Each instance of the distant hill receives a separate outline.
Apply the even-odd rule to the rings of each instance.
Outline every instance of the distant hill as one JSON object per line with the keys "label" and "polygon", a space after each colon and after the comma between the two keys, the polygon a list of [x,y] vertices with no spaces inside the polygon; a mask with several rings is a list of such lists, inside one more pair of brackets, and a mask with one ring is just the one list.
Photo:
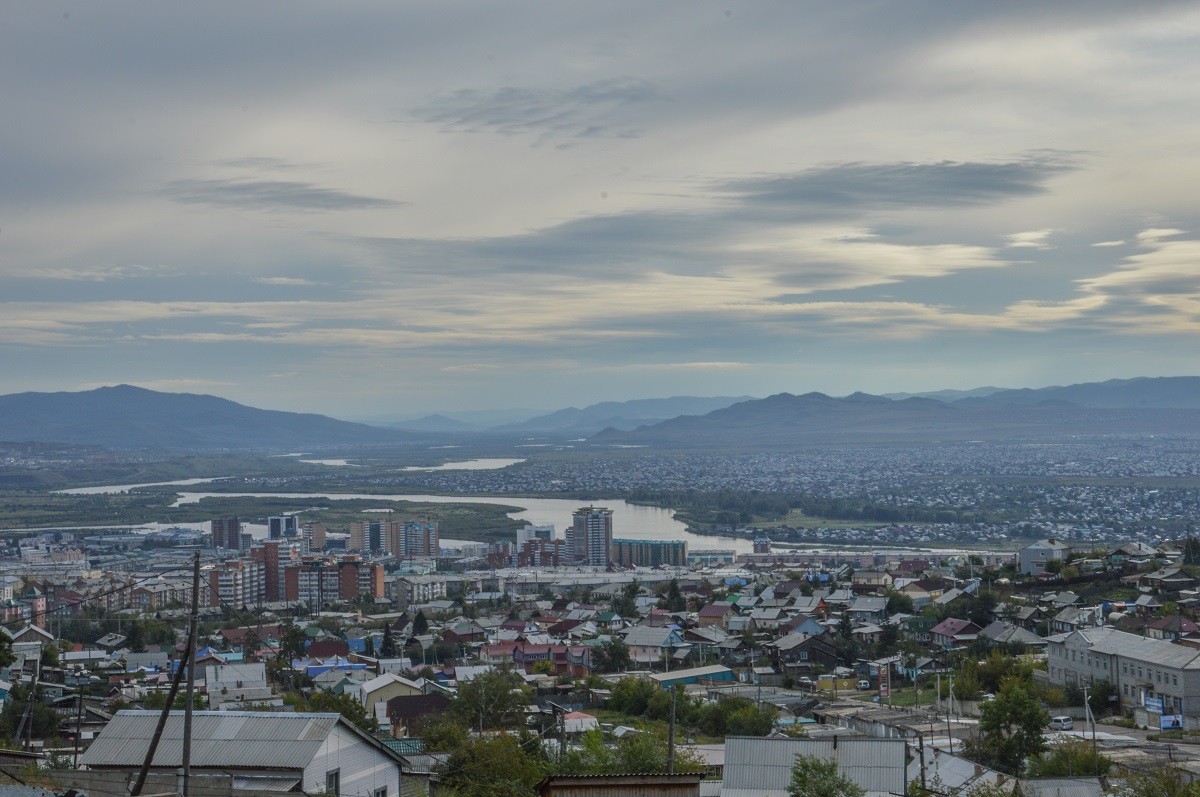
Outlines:
{"label": "distant hill", "polygon": [[392,428],[411,431],[449,433],[459,433],[476,432],[486,428],[475,424],[466,423],[440,414],[433,414],[421,418],[387,424]]}
{"label": "distant hill", "polygon": [[678,396],[658,399],[642,399],[619,402],[601,402],[581,409],[572,407],[530,419],[524,422],[495,427],[493,431],[501,432],[577,434],[587,436],[608,428],[629,430],[681,416],[702,415],[750,399],[750,397],[701,397]]}
{"label": "distant hill", "polygon": [[860,393],[838,399],[817,392],[802,395],[782,394],[736,404],[699,417],[682,417],[628,431],[608,429],[590,438],[593,443],[653,445],[672,447],[721,447],[758,448],[793,445],[1038,439],[1065,435],[1162,434],[1200,434],[1200,409],[1147,407],[1084,407],[1047,394],[1033,404],[998,404],[985,399],[966,399],[952,403],[917,397],[895,400]]}
{"label": "distant hill", "polygon": [[24,393],[0,396],[0,440],[18,442],[30,441],[103,446],[113,448],[200,449],[298,449],[319,446],[407,441],[414,439],[413,434],[332,419],[326,416],[257,409],[209,395],[165,393],[124,385],[80,392]]}
{"label": "distant hill", "polygon": [[1037,389],[1016,389],[1000,390],[984,396],[964,397],[973,406],[1035,405],[1050,401],[1065,402],[1083,407],[1110,408],[1200,409],[1200,377],[1152,377],[1048,387]]}
{"label": "distant hill", "polygon": [[1007,389],[988,386],[966,390],[945,389],[941,390],[915,393],[890,393],[882,394],[886,399],[899,400],[916,397],[923,398],[929,398],[945,402],[952,402],[967,398],[983,398]]}

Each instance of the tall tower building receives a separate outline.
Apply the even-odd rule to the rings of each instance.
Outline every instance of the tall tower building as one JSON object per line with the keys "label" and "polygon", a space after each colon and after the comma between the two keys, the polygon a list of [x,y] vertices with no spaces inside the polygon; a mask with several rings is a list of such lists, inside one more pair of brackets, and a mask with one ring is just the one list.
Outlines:
{"label": "tall tower building", "polygon": [[240,551],[242,539],[241,525],[238,517],[215,518],[211,522],[213,547]]}
{"label": "tall tower building", "polygon": [[606,567],[611,563],[612,535],[612,510],[601,507],[587,506],[574,511],[572,524],[567,530],[566,537],[567,557],[591,566]]}
{"label": "tall tower building", "polygon": [[283,516],[272,516],[268,518],[268,539],[280,539],[294,537],[298,535],[299,531],[298,518],[294,515],[287,515]]}

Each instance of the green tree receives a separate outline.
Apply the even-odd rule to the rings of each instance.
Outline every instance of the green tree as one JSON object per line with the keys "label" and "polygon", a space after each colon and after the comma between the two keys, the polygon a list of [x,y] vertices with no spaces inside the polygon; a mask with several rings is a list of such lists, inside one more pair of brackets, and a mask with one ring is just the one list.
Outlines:
{"label": "green tree", "polygon": [[837,770],[836,761],[798,754],[793,764],[788,791],[789,797],[864,797],[865,793],[864,789]]}
{"label": "green tree", "polygon": [[650,700],[658,689],[654,682],[643,678],[623,678],[612,687],[609,704],[612,709],[621,713],[631,716],[640,716],[646,713]]}
{"label": "green tree", "polygon": [[591,649],[591,660],[593,670],[600,673],[606,673],[621,672],[632,668],[633,664],[629,648],[625,641],[617,637],[613,637],[608,640],[597,645]]}
{"label": "green tree", "polygon": [[397,654],[396,645],[391,626],[385,626],[379,651],[380,657],[386,659],[395,658]]}
{"label": "green tree", "polygon": [[889,588],[885,592],[887,599],[886,610],[889,615],[893,615],[897,613],[911,614],[915,612],[913,601],[911,596],[897,590]]}
{"label": "green tree", "polygon": [[612,610],[617,614],[624,618],[633,618],[638,616],[636,600],[640,592],[640,584],[636,579],[624,586],[620,594],[612,601]]}
{"label": "green tree", "polygon": [[60,664],[60,656],[58,647],[53,644],[44,644],[41,649],[41,665],[44,667],[58,667]]}
{"label": "green tree", "polygon": [[428,619],[424,614],[423,610],[418,610],[412,622],[412,635],[423,635],[428,633],[429,627]]}
{"label": "green tree", "polygon": [[1013,774],[1019,774],[1026,759],[1044,753],[1046,746],[1043,731],[1049,720],[1049,715],[1024,684],[1014,681],[1007,681],[996,698],[982,705],[978,736],[967,745],[968,756],[980,762]]}
{"label": "green tree", "polygon": [[133,620],[129,625],[126,642],[126,644],[132,652],[140,653],[145,652],[145,637],[141,623],[137,620]]}
{"label": "green tree", "polygon": [[1131,773],[1125,778],[1123,786],[1117,793],[1121,797],[1200,797],[1200,781],[1185,781],[1184,773],[1177,768],[1166,766],[1157,766]]}
{"label": "green tree", "polygon": [[1111,760],[1095,751],[1091,744],[1083,740],[1063,742],[1040,756],[1030,758],[1027,763],[1027,777],[1039,778],[1085,776],[1102,776],[1108,774],[1112,764]]}
{"label": "green tree", "polygon": [[[661,733],[646,728],[638,733],[628,735],[610,744],[599,729],[586,732],[580,738],[578,746],[572,748],[551,765],[556,774],[584,775],[589,774],[658,773],[667,772],[668,742]],[[703,763],[688,751],[676,748],[674,772],[695,772],[703,770]]]}
{"label": "green tree", "polygon": [[452,750],[443,769],[439,793],[444,790],[457,797],[528,797],[536,793],[535,786],[545,775],[545,769],[538,757],[526,748],[535,746],[513,735],[505,735],[466,738],[464,743]]}
{"label": "green tree", "polygon": [[510,670],[494,670],[480,674],[468,682],[459,685],[457,694],[450,709],[451,713],[466,725],[483,729],[517,728],[523,718],[523,712],[529,701],[522,679]]}
{"label": "green tree", "polygon": [[304,657],[306,642],[306,636],[301,628],[289,620],[284,626],[281,635],[279,657],[289,664],[294,660]]}
{"label": "green tree", "polygon": [[665,593],[659,601],[659,607],[671,612],[680,612],[686,610],[686,601],[681,592],[677,578],[671,580]]}

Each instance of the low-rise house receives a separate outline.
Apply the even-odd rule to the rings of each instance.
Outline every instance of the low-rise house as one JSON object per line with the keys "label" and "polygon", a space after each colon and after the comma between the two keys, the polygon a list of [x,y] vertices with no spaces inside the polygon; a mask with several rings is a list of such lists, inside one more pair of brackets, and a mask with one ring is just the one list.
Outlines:
{"label": "low-rise house", "polygon": [[943,648],[953,648],[969,644],[975,640],[982,629],[971,621],[957,618],[948,618],[930,629],[930,635],[932,643]]}
{"label": "low-rise house", "polygon": [[[335,713],[295,713],[195,711],[190,761],[193,773],[227,773],[233,776],[235,789],[261,791],[292,791],[312,794],[400,796],[400,761],[394,752]],[[81,762],[86,769],[137,775],[152,741],[160,711],[119,711],[84,754]],[[151,772],[175,774],[181,766],[184,717],[182,712],[170,713],[151,765]]]}
{"label": "low-rise house", "polygon": [[776,667],[782,672],[789,674],[805,674],[817,669],[829,669],[840,664],[836,650],[825,634],[815,636],[793,632],[767,644],[766,648],[771,652]]}
{"label": "low-rise house", "polygon": [[1070,553],[1071,547],[1054,538],[1050,538],[1032,543],[1019,550],[1018,563],[1019,572],[1036,576],[1040,576],[1046,572],[1048,563],[1055,560],[1062,562]]}
{"label": "low-rise house", "polygon": [[1173,594],[1185,589],[1190,589],[1195,587],[1197,583],[1196,579],[1190,576],[1179,566],[1168,566],[1141,576],[1140,584],[1145,587],[1156,590],[1163,594]]}
{"label": "low-rise house", "polygon": [[849,609],[851,617],[861,622],[880,622],[886,618],[888,598],[884,597],[870,596],[861,596],[856,599]]}
{"label": "low-rise house", "polygon": [[624,634],[625,641],[629,649],[631,659],[638,665],[651,665],[663,663],[678,650],[690,647],[683,642],[680,632],[676,628],[644,626],[640,625],[627,629]]}
{"label": "low-rise house", "polygon": [[1020,626],[1001,620],[997,620],[983,628],[979,633],[979,637],[988,640],[997,645],[1021,645],[1032,648],[1043,649],[1046,645],[1046,640]]}

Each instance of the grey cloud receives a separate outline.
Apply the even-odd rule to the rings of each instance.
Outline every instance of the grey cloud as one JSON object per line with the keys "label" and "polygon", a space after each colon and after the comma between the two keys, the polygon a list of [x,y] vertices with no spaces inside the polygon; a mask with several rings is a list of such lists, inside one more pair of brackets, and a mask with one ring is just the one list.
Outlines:
{"label": "grey cloud", "polygon": [[667,270],[677,273],[711,269],[718,256],[714,246],[729,229],[717,231],[707,215],[675,213],[629,213],[579,219],[516,236],[440,241],[411,238],[361,238],[356,240],[401,266],[406,273],[425,272],[440,274],[481,272],[577,274],[596,281],[618,280],[653,270]]}
{"label": "grey cloud", "polygon": [[351,210],[390,207],[402,204],[388,199],[353,194],[334,189],[325,188],[309,183],[290,181],[216,180],[181,180],[170,183],[163,193],[177,202],[273,211],[277,209],[312,211]]}
{"label": "grey cloud", "polygon": [[489,92],[465,89],[436,98],[414,111],[418,118],[450,130],[473,132],[491,131],[508,135],[534,133],[560,137],[633,137],[639,135],[638,125],[622,121],[621,112],[635,105],[660,98],[657,90],[649,82],[634,78],[616,78],[589,83],[570,89],[557,91],[508,86]]}
{"label": "grey cloud", "polygon": [[741,202],[751,206],[858,209],[915,206],[933,207],[987,204],[1013,198],[1044,193],[1049,178],[1080,168],[1078,158],[1068,153],[1040,153],[1008,162],[863,163],[841,163],[810,169],[796,174],[757,177],[724,181],[715,186],[718,192],[734,196]]}

